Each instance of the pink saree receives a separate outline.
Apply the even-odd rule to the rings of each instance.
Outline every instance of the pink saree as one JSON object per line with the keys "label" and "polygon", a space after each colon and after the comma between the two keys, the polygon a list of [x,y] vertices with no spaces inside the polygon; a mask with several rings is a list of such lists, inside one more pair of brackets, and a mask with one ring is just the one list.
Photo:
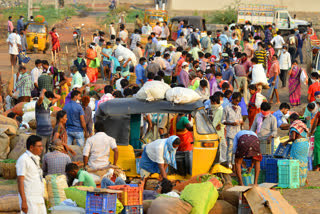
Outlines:
{"label": "pink saree", "polygon": [[296,66],[292,69],[292,72],[289,78],[289,93],[290,103],[292,106],[296,106],[300,105],[301,90],[301,86],[300,77],[302,70],[300,67]]}

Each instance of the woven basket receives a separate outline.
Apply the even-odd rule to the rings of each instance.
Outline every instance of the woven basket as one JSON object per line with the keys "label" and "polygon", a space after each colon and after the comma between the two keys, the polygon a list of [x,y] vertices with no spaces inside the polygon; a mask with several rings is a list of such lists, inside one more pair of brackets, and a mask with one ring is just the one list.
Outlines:
{"label": "woven basket", "polygon": [[8,179],[15,179],[17,177],[16,170],[16,163],[2,163],[0,162],[1,173],[3,178]]}

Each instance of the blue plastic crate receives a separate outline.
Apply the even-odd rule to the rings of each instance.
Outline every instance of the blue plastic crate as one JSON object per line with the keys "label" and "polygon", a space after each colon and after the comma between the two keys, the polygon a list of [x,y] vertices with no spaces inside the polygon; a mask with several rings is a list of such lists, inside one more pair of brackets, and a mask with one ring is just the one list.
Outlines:
{"label": "blue plastic crate", "polygon": [[274,152],[274,157],[281,158],[288,158],[288,157],[290,153],[292,144],[291,146],[291,144],[287,144],[285,147],[283,144],[279,144],[279,145],[275,153]]}
{"label": "blue plastic crate", "polygon": [[271,155],[262,155],[262,157],[263,157],[261,162],[260,163],[260,169],[262,170],[266,170],[266,168],[267,162],[266,164],[267,159],[272,158],[274,157]]}
{"label": "blue plastic crate", "polygon": [[86,213],[93,214],[109,214],[116,213],[116,208],[117,194],[115,193],[110,193],[92,192],[87,192],[86,201]]}
{"label": "blue plastic crate", "polygon": [[278,183],[278,167],[277,165],[278,159],[274,158],[268,158],[266,161],[266,171],[265,182],[270,183]]}
{"label": "blue plastic crate", "polygon": [[250,172],[252,173],[243,173],[242,176],[243,184],[246,186],[248,186],[254,183],[254,173]]}
{"label": "blue plastic crate", "polygon": [[248,168],[251,167],[252,161],[252,159],[244,159],[244,160],[246,164],[247,169]]}
{"label": "blue plastic crate", "polygon": [[124,208],[121,213],[122,214],[143,214],[143,205],[134,205],[132,206],[124,206]]}
{"label": "blue plastic crate", "polygon": [[297,160],[291,160],[285,159],[283,160],[279,160],[278,163],[278,168],[279,178],[278,187],[285,188],[298,188],[300,187],[299,174],[300,169],[299,168],[299,161]]}
{"label": "blue plastic crate", "polygon": [[312,157],[308,157],[308,170],[311,171],[313,170],[313,164]]}

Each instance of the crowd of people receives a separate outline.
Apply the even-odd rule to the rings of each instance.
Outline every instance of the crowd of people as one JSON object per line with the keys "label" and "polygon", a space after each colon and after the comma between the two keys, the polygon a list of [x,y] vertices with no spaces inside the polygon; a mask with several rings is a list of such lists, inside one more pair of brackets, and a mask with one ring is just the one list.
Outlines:
{"label": "crowd of people", "polygon": [[[24,65],[20,65],[18,71],[14,76],[14,88],[7,100],[7,106],[13,106],[21,102],[30,102],[32,97],[38,97],[35,110],[37,126],[36,135],[30,136],[27,142],[27,152],[20,157],[17,163],[17,172],[23,212],[27,209],[37,209],[28,196],[42,180],[42,172],[39,161],[42,153],[42,167],[44,175],[58,173],[65,174],[78,179],[79,185],[96,186],[88,173],[71,162],[69,155],[76,153],[69,147],[74,141],[83,148],[84,169],[102,169],[108,166],[110,149],[114,151],[113,164],[116,166],[119,154],[116,141],[105,132],[104,125],[101,121],[95,121],[93,130],[94,117],[92,113],[103,103],[113,99],[135,97],[140,88],[147,82],[162,81],[173,87],[182,87],[192,89],[200,95],[212,124],[220,138],[220,161],[222,165],[234,169],[242,186],[241,167],[244,158],[251,158],[253,162],[248,171],[255,167],[255,185],[258,180],[262,155],[272,155],[274,151],[274,140],[278,135],[278,129],[289,130],[289,140],[284,145],[293,141],[290,156],[300,161],[300,186],[305,186],[308,161],[309,137],[315,135],[314,164],[317,171],[320,165],[320,132],[319,123],[320,89],[318,73],[311,73],[312,83],[309,83],[308,99],[309,103],[304,114],[306,123],[302,122],[296,112],[289,112],[290,108],[301,104],[301,84],[307,82],[307,75],[302,67],[303,61],[302,47],[308,32],[293,30],[286,40],[271,24],[266,29],[256,28],[248,22],[243,26],[225,27],[223,31],[201,33],[199,29],[186,25],[181,21],[177,32],[170,32],[166,22],[159,23],[153,28],[148,24],[143,25],[137,15],[134,32],[130,35],[124,24],[120,24],[118,35],[112,22],[110,26],[109,36],[104,32],[95,33],[86,54],[79,53],[70,70],[72,81],[68,79],[67,73],[62,72],[45,60],[36,59],[34,69],[29,73]],[[145,136],[158,123],[157,131],[161,137],[146,146],[141,159],[141,177],[146,177],[154,173],[159,173],[163,179],[167,178],[166,166],[177,167],[175,157],[176,151],[193,151],[193,128],[191,115],[178,114],[170,118],[165,114],[160,114],[160,122],[151,114],[143,114],[141,123],[142,133],[138,138]],[[22,31],[18,26],[17,30],[12,29],[8,39],[9,53],[14,56],[13,50],[21,49],[21,43],[17,36]],[[104,94],[100,97],[96,91],[85,90],[97,81],[99,69],[103,80],[107,82],[104,88]],[[120,56],[115,58],[115,51],[120,44],[134,53],[137,63],[134,67],[133,59]],[[290,103],[280,103],[278,89],[288,86]],[[50,108],[54,105],[61,107],[61,111],[57,112],[55,129],[51,127]],[[281,104],[277,112],[270,111],[275,94],[277,104]],[[168,41],[175,38],[174,45],[163,46],[161,41]],[[95,98],[95,110],[89,106],[90,98]],[[147,34],[147,44],[142,44],[142,33]],[[111,185],[111,181],[104,179],[103,186]],[[262,95],[262,89],[268,89],[268,96]],[[119,178],[115,183],[121,185],[124,181]],[[245,123],[248,119],[249,129],[245,131]],[[300,56],[300,64],[295,59]],[[23,187],[23,182],[31,183]]]}

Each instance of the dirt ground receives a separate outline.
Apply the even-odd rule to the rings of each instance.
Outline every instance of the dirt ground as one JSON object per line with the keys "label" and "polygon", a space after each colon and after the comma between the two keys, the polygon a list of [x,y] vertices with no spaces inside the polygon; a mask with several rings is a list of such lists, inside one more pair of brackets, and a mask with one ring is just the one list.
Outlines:
{"label": "dirt ground", "polygon": [[[76,57],[77,50],[75,45],[73,44],[72,37],[73,25],[78,25],[85,24],[84,30],[81,30],[87,44],[91,41],[92,32],[99,30],[100,26],[97,25],[96,16],[90,16],[85,18],[73,17],[65,25],[57,24],[57,30],[61,36],[61,43],[62,53],[60,63],[61,65],[57,62],[58,67],[63,70],[67,70],[68,63],[71,64]],[[314,187],[320,187],[320,181],[319,177],[320,173],[314,172],[308,172],[308,187],[298,189],[282,190],[281,191],[284,197],[296,208],[297,212],[302,214],[307,213],[309,214],[314,213],[320,213],[320,189],[315,189]],[[7,46],[4,41],[0,41],[0,74],[1,74],[3,83],[7,82],[11,76],[11,70]],[[0,196],[8,194],[18,193],[16,184],[9,183],[0,178]],[[34,67],[34,63],[35,59],[46,59],[51,63],[51,52],[48,50],[46,54],[28,54],[32,59],[30,63],[27,64],[27,69],[30,70]],[[292,108],[291,111],[303,112],[307,104],[307,86],[303,85],[301,98],[302,106]],[[279,88],[280,102],[289,102],[289,95],[288,88]],[[280,137],[288,135],[287,131],[279,131],[278,134]],[[280,105],[273,104],[272,111],[277,111]],[[69,53],[68,57],[64,54],[66,50],[67,45]],[[266,95],[268,91],[264,90],[262,94]],[[84,53],[84,44],[81,51]]]}

